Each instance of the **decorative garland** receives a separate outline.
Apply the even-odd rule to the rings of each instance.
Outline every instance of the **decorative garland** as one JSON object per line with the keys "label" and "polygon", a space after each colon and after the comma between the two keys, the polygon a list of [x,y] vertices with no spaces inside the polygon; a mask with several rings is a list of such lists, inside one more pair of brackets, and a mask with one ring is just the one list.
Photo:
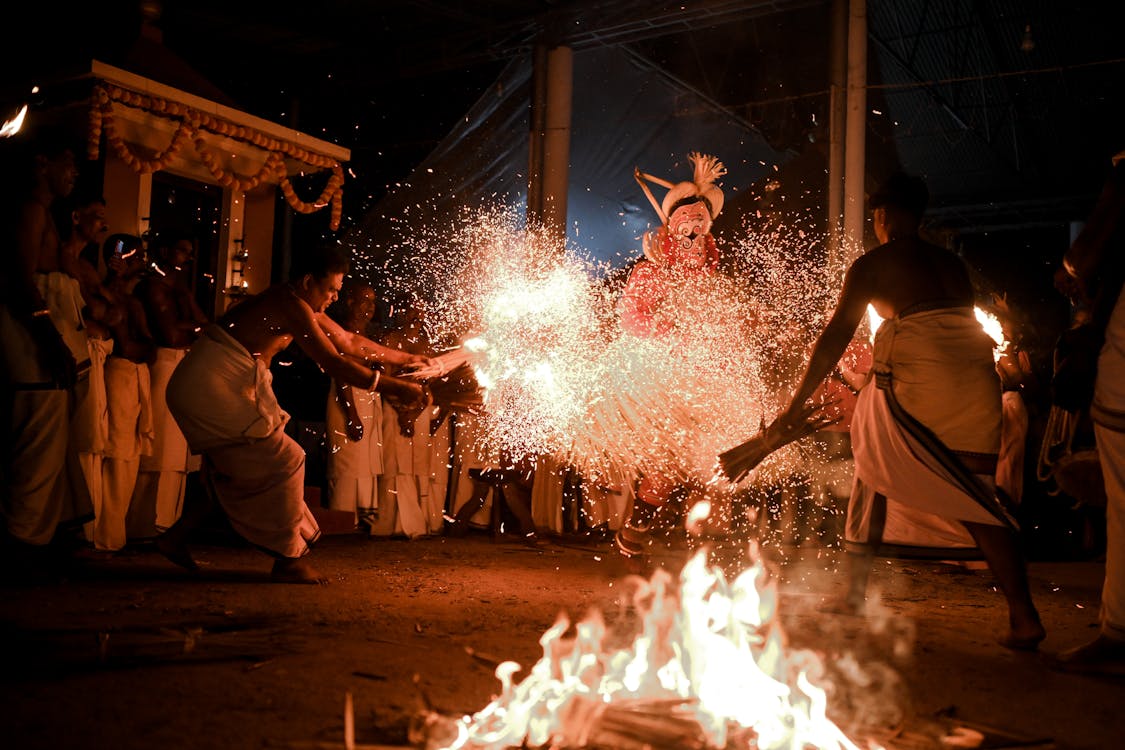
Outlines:
{"label": "decorative garland", "polygon": [[[89,160],[97,160],[102,134],[119,158],[137,173],[148,174],[162,170],[181,150],[185,142],[191,141],[202,162],[221,186],[243,192],[251,190],[275,175],[278,179],[282,193],[290,206],[300,213],[309,214],[330,205],[330,229],[338,230],[341,217],[344,175],[342,167],[338,161],[266,135],[254,128],[236,125],[201,112],[180,103],[149,95],[143,95],[110,85],[105,87],[99,85],[94,88],[91,99],[87,152]],[[115,101],[131,107],[139,108],[180,120],[169,146],[151,159],[142,158],[126,144],[117,131],[113,109]],[[225,169],[213,153],[207,150],[202,130],[250,143],[269,152],[261,169],[251,177],[243,178]],[[326,168],[331,170],[326,186],[318,198],[311,203],[304,202],[297,196],[288,176],[285,160],[286,156],[318,168]]]}

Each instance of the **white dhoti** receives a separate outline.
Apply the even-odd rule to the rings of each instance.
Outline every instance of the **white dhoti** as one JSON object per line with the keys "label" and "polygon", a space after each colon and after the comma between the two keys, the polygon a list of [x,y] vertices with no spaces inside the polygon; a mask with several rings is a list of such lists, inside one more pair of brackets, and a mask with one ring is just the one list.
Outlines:
{"label": "white dhoti", "polygon": [[1004,391],[1002,403],[1002,436],[996,475],[996,485],[1007,494],[1013,503],[1018,505],[1022,500],[1026,446],[1029,428],[1029,413],[1022,396],[1018,391]]}
{"label": "white dhoti", "polygon": [[1108,635],[1119,640],[1125,639],[1125,546],[1122,542],[1125,538],[1125,290],[1119,295],[1106,329],[1105,342],[1099,356],[1094,398],[1090,413],[1094,422],[1096,444],[1104,477],[1107,502],[1107,541],[1105,571],[1100,610],[1101,629]]}
{"label": "white dhoti", "polygon": [[329,454],[327,464],[327,475],[330,508],[355,513],[357,522],[373,524],[377,516],[378,500],[377,477],[383,473],[383,411],[382,400],[377,392],[350,388],[363,430],[362,437],[357,442],[348,438],[345,412],[337,398],[337,385],[333,380],[327,400],[326,421]]}
{"label": "white dhoti", "polygon": [[[582,511],[587,527],[592,529],[605,528],[616,531],[623,526],[633,500],[633,482],[620,471],[611,471],[595,477],[583,477],[582,482]],[[545,467],[541,462],[535,479],[538,483],[538,471]]]}
{"label": "white dhoti", "polygon": [[100,506],[95,506],[95,519],[93,529],[93,540],[96,548],[102,550],[119,550],[127,543],[127,519],[137,480],[141,457],[152,448],[153,430],[150,407],[150,378],[148,364],[136,363],[122,357],[110,356],[105,364],[105,382],[108,410],[108,429],[102,468],[102,483]]}
{"label": "white dhoti", "polygon": [[166,403],[166,387],[173,373],[188,350],[162,347],[157,349],[155,358],[150,366],[151,378],[151,397],[154,438],[151,452],[141,458],[140,468],[133,500],[133,510],[130,514],[130,536],[140,538],[151,537],[172,526],[181,514],[188,473],[199,470],[199,456],[193,456],[187,442]]}
{"label": "white dhoti", "polygon": [[532,480],[530,512],[536,527],[543,528],[555,533],[562,533],[565,529],[565,520],[563,514],[564,493],[567,467],[552,456],[548,455],[537,456],[534,476]]}
{"label": "white dhoti", "polygon": [[[452,439],[452,468],[451,472],[453,485],[450,489],[451,501],[451,515],[456,515],[473,496],[477,489],[469,475],[470,470],[499,466],[498,457],[482,443],[482,434],[477,424],[477,417],[469,413],[454,413],[449,420]],[[489,492],[483,505],[472,516],[468,521],[474,525],[488,527],[491,516],[492,493]]]}
{"label": "white dhoti", "polygon": [[[856,477],[848,510],[846,537],[849,548],[876,543],[884,553],[900,546],[913,555],[928,549],[937,556],[976,546],[961,522],[1016,526],[996,498],[994,478],[1001,433],[1001,389],[992,354],[992,342],[977,323],[970,307],[917,312],[885,321],[875,336],[873,378],[861,391],[851,429]],[[875,495],[886,497],[885,525],[879,530],[881,512]]]}
{"label": "white dhoti", "polygon": [[6,307],[0,305],[0,374],[6,390],[7,437],[3,471],[5,490],[0,497],[0,511],[9,535],[25,544],[42,545],[49,543],[59,528],[82,524],[93,518],[90,497],[70,428],[76,397],[87,391],[89,363],[88,339],[81,314],[82,298],[78,281],[61,272],[35,274],[35,282],[49,310],[50,318],[78,363],[79,381],[73,392],[57,388],[41,362],[38,344],[28,330],[14,318]]}
{"label": "white dhoti", "polygon": [[378,498],[379,516],[372,529],[372,535],[383,536],[403,534],[412,539],[442,531],[449,467],[449,423],[446,419],[433,436],[429,434],[432,409],[426,409],[415,419],[412,437],[404,436],[399,427],[397,412],[389,404],[383,403],[383,472],[378,481]]}
{"label": "white dhoti", "polygon": [[304,501],[304,476],[305,456],[303,450],[283,431],[289,415],[282,410],[272,390],[272,377],[268,367],[217,325],[209,325],[175,370],[167,386],[167,403],[192,451],[204,456],[204,471],[233,528],[252,544],[276,555],[293,558],[305,555],[320,533],[316,520]]}
{"label": "white dhoti", "polygon": [[[108,421],[108,408],[106,400],[105,363],[113,349],[113,341],[109,339],[89,339],[88,344],[90,365],[84,397],[76,400],[75,412],[71,422],[71,434],[95,514],[102,503],[102,467],[109,426]],[[86,525],[87,541],[93,541],[93,522]]]}

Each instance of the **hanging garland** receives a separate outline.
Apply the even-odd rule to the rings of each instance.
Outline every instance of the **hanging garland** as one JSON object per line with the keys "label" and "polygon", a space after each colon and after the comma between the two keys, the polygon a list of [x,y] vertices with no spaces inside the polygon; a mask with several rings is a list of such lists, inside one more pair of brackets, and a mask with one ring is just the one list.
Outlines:
{"label": "hanging garland", "polygon": [[[101,137],[104,133],[107,143],[121,160],[137,173],[147,174],[163,170],[179,152],[185,142],[191,141],[203,164],[222,187],[244,192],[252,190],[272,177],[277,177],[286,202],[297,212],[308,214],[330,205],[330,229],[338,230],[341,217],[344,174],[338,161],[271,137],[253,128],[234,124],[201,112],[180,103],[111,86],[94,87],[89,114],[87,155],[90,160],[98,160]],[[168,116],[180,121],[168,147],[151,159],[140,157],[123,139],[117,131],[114,112],[114,102]],[[202,134],[204,130],[226,137],[248,142],[269,152],[264,164],[255,175],[245,179],[226,169],[208,148]],[[316,201],[307,204],[297,196],[289,179],[285,160],[287,156],[315,167],[331,170],[326,186]]]}

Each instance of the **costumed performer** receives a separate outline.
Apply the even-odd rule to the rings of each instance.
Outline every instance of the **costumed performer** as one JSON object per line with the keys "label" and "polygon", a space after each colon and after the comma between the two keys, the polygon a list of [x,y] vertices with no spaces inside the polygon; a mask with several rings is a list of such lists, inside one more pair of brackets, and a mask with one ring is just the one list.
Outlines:
{"label": "costumed performer", "polygon": [[[628,277],[618,307],[621,328],[626,334],[648,338],[664,338],[676,335],[677,311],[668,303],[667,296],[685,280],[714,274],[720,258],[710,228],[723,207],[724,194],[715,181],[727,172],[725,167],[713,156],[693,152],[688,156],[694,167],[693,180],[674,183],[635,170],[634,176],[660,218],[661,226],[645,233],[642,239],[643,257],[635,264]],[[674,476],[646,471],[639,480],[630,516],[615,535],[615,545],[624,558],[643,559],[652,540],[650,530],[658,511],[677,489],[678,481]],[[669,189],[662,201],[657,202],[649,186],[650,182]]]}

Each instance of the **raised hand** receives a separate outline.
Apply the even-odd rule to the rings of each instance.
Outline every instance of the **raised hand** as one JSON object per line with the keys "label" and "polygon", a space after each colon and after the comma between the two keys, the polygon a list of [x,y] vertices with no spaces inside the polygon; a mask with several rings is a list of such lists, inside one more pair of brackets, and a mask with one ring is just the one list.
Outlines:
{"label": "raised hand", "polygon": [[786,445],[842,420],[842,415],[829,415],[826,410],[837,402],[830,401],[816,404],[808,403],[790,407],[749,440],[721,454],[718,458],[723,474],[732,482],[740,481],[772,453]]}

